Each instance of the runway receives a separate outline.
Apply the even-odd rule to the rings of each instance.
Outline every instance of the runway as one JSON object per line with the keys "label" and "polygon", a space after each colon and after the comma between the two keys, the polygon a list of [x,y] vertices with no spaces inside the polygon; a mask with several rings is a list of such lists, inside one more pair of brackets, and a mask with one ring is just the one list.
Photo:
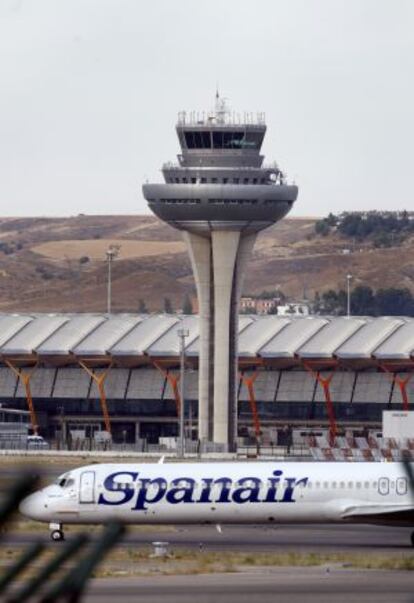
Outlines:
{"label": "runway", "polygon": [[84,599],[85,603],[109,603],[117,599],[125,603],[141,602],[150,603],[194,603],[250,603],[255,600],[264,603],[331,603],[349,603],[349,601],[361,601],[368,603],[412,603],[413,579],[412,573],[407,571],[393,571],[355,570],[321,567],[317,568],[281,568],[267,572],[245,572],[234,574],[224,574],[185,576],[163,576],[147,578],[93,580]]}
{"label": "runway", "polygon": [[[256,551],[280,553],[287,552],[319,553],[350,552],[380,553],[413,552],[410,540],[411,529],[379,526],[351,525],[295,525],[277,526],[223,526],[220,534],[214,526],[146,527],[142,530],[131,527],[120,546],[127,547],[141,547],[150,546],[153,541],[158,540],[169,542],[171,548],[199,549],[215,551],[226,550],[247,552]],[[48,543],[49,537],[48,525],[44,525],[44,529],[34,532],[10,532],[3,535],[1,543],[18,546],[34,542],[38,538]],[[69,526],[66,530],[66,536],[69,540],[73,532]]]}

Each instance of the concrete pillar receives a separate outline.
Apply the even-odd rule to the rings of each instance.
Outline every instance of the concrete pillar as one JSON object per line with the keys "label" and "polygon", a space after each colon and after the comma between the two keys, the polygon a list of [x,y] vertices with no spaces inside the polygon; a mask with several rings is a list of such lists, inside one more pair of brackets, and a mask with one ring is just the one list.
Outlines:
{"label": "concrete pillar", "polygon": [[214,430],[213,437],[215,442],[224,444],[228,446],[230,437],[229,430],[229,403],[230,353],[230,326],[233,285],[234,275],[240,238],[240,231],[213,231],[211,236],[212,248],[214,283],[214,409]]}
{"label": "concrete pillar", "polygon": [[229,429],[229,443],[231,447],[236,440],[237,436],[238,400],[238,386],[239,382],[238,369],[238,356],[239,304],[242,291],[246,268],[246,266],[254,246],[257,237],[257,233],[246,235],[241,234],[234,273],[230,320],[230,339],[229,352],[230,356],[229,375],[229,407],[228,411]]}
{"label": "concrete pillar", "polygon": [[256,234],[243,236],[239,231],[212,231],[210,238],[187,232],[182,233],[189,253],[196,284],[198,297],[200,341],[199,348],[199,439],[217,442],[231,448],[237,435],[238,331],[238,310],[246,264],[256,240]]}
{"label": "concrete pillar", "polygon": [[211,340],[211,323],[213,319],[211,315],[211,243],[210,239],[188,232],[184,232],[183,237],[188,249],[196,284],[199,309],[199,396],[198,409],[199,415],[198,426],[199,440],[212,440],[213,435],[212,431],[212,388],[213,381],[212,360],[210,350],[212,344]]}

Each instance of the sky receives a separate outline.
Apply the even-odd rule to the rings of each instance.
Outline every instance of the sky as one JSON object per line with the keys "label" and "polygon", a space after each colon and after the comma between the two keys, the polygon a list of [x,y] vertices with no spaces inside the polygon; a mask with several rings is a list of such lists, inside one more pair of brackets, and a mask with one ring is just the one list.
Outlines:
{"label": "sky", "polygon": [[268,162],[275,160],[299,188],[299,196],[291,216],[322,216],[331,211],[414,209],[414,199],[410,179],[413,159],[414,127],[414,2],[405,0],[0,0],[0,216],[60,216],[84,214],[148,214],[141,190],[143,181],[161,181],[161,163],[175,159],[179,149],[174,126],[180,110],[211,110],[217,85],[233,111],[265,111],[268,129],[263,149]]}

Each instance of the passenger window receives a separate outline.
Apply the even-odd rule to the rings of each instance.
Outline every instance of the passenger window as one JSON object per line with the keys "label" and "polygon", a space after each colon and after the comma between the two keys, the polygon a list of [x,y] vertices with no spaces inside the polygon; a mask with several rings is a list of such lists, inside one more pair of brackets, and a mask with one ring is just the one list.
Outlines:
{"label": "passenger window", "polygon": [[351,481],[349,482],[348,483],[348,488],[351,489],[353,488],[353,482]]}
{"label": "passenger window", "polygon": [[367,480],[364,484],[364,486],[367,490],[368,489],[370,484],[369,483]]}
{"label": "passenger window", "polygon": [[332,488],[335,489],[336,489],[337,484],[334,480],[334,482],[332,482]]}
{"label": "passenger window", "polygon": [[379,494],[384,495],[390,494],[389,493],[389,479],[384,477],[383,477],[379,479],[378,484],[378,490]]}
{"label": "passenger window", "polygon": [[329,486],[328,482],[324,482],[323,485],[326,490],[327,488],[328,490]]}
{"label": "passenger window", "polygon": [[360,489],[362,484],[360,484],[362,483],[358,481],[357,483],[356,481],[356,488],[359,489]]}
{"label": "passenger window", "polygon": [[343,489],[345,488],[345,483],[344,482],[340,482],[340,488]]}
{"label": "passenger window", "polygon": [[398,495],[405,495],[407,492],[407,479],[405,478],[398,478],[396,481],[396,490]]}

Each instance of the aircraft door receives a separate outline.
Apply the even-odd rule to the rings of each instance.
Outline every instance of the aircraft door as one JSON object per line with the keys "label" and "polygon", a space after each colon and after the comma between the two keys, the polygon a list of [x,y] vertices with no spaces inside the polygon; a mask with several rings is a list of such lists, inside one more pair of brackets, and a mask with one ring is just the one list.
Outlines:
{"label": "aircraft door", "polygon": [[95,471],[85,471],[81,473],[79,487],[79,503],[86,504],[90,504],[95,502]]}
{"label": "aircraft door", "polygon": [[385,477],[380,477],[378,483],[378,491],[380,495],[388,495],[390,491],[390,486],[389,479]]}
{"label": "aircraft door", "polygon": [[407,494],[408,488],[407,482],[407,478],[403,477],[399,477],[396,481],[396,491],[398,495],[403,495]]}

